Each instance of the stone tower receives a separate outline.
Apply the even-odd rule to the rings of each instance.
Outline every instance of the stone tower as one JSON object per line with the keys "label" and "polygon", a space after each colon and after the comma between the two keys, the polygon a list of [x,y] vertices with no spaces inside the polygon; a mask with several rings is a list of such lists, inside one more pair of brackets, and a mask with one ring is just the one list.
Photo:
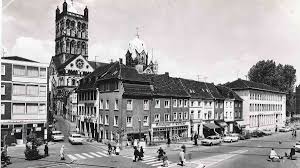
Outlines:
{"label": "stone tower", "polygon": [[55,37],[55,57],[59,57],[60,64],[62,64],[74,56],[81,55],[87,60],[88,58],[88,9],[86,6],[82,15],[80,15],[74,7],[73,2],[68,3],[64,0],[62,11],[57,6],[55,20],[56,25],[55,26],[56,30]]}

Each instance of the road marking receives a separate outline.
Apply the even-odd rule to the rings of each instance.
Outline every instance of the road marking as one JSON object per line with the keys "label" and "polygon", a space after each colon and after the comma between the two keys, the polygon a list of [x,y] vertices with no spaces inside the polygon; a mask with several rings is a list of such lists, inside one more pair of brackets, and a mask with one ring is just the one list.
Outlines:
{"label": "road marking", "polygon": [[69,154],[67,156],[72,160],[77,160],[77,158]]}
{"label": "road marking", "polygon": [[108,156],[108,155],[100,152],[95,152],[97,153],[103,156],[109,157]]}
{"label": "road marking", "polygon": [[95,156],[98,157],[103,157],[95,153],[91,152],[89,152],[90,154]]}
{"label": "road marking", "polygon": [[84,155],[90,158],[94,158],[94,157],[86,153],[82,153],[82,155]]}
{"label": "road marking", "polygon": [[155,161],[156,160],[157,161],[159,159],[150,159],[142,161],[141,162],[145,163]]}
{"label": "road marking", "polygon": [[193,161],[190,163],[194,163],[200,165],[197,167],[201,168],[204,164],[207,167],[209,167],[216,164],[228,159],[234,156],[247,152],[249,150],[236,150],[238,151],[233,151],[226,154],[222,154],[209,157]]}
{"label": "road marking", "polygon": [[79,154],[73,154],[76,156],[82,159],[86,159],[87,158]]}

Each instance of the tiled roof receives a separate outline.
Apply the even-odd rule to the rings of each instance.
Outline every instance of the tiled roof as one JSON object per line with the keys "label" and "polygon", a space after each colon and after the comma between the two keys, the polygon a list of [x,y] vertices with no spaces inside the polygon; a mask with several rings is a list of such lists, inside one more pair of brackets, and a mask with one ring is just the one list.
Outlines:
{"label": "tiled roof", "polygon": [[279,89],[275,88],[265,84],[261,83],[254,82],[240,79],[238,79],[230,83],[226,84],[226,86],[227,86],[234,90],[242,90],[247,89],[262,90],[266,91],[275,92],[283,93],[284,92],[280,92]]}
{"label": "tiled roof", "polygon": [[158,96],[162,96],[179,97],[190,97],[190,96],[185,89],[182,84],[179,78],[173,78],[166,74],[162,74],[164,75],[156,75],[152,76],[152,83],[154,87],[154,95]]}
{"label": "tiled roof", "polygon": [[152,96],[152,91],[153,91],[150,86],[151,85],[135,84],[123,83],[124,91],[124,95],[137,96]]}
{"label": "tiled roof", "polygon": [[241,101],[243,101],[243,99],[239,96],[232,90],[228,87],[219,85],[217,86],[216,86],[219,92],[222,96],[226,98],[233,99]]}
{"label": "tiled roof", "polygon": [[17,56],[9,56],[7,57],[2,57],[1,59],[11,60],[20,61],[31,62],[38,63],[40,62],[35,61],[25,58]]}
{"label": "tiled roof", "polygon": [[215,85],[212,83],[206,83],[207,86],[209,91],[215,99],[225,99],[220,93],[217,89]]}
{"label": "tiled roof", "polygon": [[56,68],[59,69],[64,69],[65,67],[66,66],[70,63],[76,58],[80,55],[78,54],[79,55],[75,55],[70,58],[65,62]]}
{"label": "tiled roof", "polygon": [[208,89],[207,83],[195,81],[193,80],[184,79],[180,78],[180,80],[184,86],[186,90],[191,96],[191,98],[198,98],[209,99],[213,99],[213,96]]}
{"label": "tiled roof", "polygon": [[109,63],[98,62],[92,61],[88,61],[89,63],[93,68],[94,69],[98,69],[96,68],[102,67],[108,64]]}

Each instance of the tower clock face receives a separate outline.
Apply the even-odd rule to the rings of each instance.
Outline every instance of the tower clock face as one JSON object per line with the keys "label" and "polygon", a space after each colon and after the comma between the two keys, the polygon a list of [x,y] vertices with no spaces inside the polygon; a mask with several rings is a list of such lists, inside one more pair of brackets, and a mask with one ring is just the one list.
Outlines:
{"label": "tower clock face", "polygon": [[76,67],[80,69],[82,69],[84,64],[84,61],[81,59],[77,59],[76,62]]}

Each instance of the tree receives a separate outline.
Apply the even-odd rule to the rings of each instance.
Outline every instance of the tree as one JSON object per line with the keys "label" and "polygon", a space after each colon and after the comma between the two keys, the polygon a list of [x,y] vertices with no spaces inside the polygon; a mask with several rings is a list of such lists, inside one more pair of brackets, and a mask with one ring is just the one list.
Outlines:
{"label": "tree", "polygon": [[283,92],[287,92],[287,99],[286,103],[287,107],[287,112],[295,112],[295,108],[294,103],[295,105],[295,99],[293,94],[295,82],[296,82],[296,69],[291,65],[284,65],[280,64],[276,65],[275,61],[271,60],[263,60],[256,63],[256,64],[251,67],[248,73],[249,80],[254,82],[263,83],[271,86],[278,89]]}

